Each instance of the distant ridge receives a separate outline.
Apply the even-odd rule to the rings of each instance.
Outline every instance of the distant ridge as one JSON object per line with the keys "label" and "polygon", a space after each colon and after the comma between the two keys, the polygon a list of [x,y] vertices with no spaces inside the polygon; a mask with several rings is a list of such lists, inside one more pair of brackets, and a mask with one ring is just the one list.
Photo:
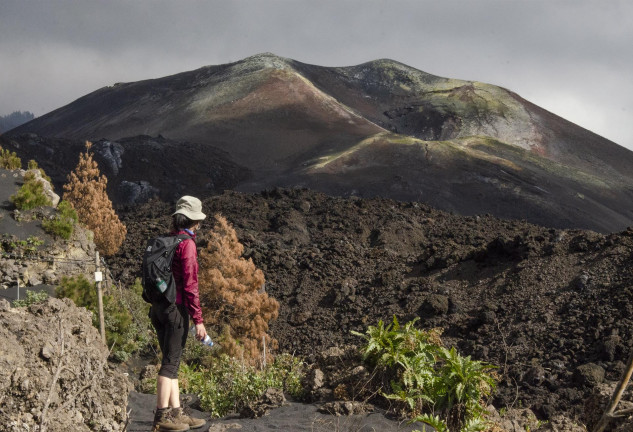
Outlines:
{"label": "distant ridge", "polygon": [[[217,155],[222,154],[223,166],[231,167],[229,187],[252,192],[273,187],[307,187],[336,195],[381,196],[403,200],[424,202],[439,208],[465,214],[489,213],[502,217],[524,219],[547,226],[589,228],[604,232],[627,228],[633,219],[633,152],[542,109],[510,91],[491,84],[438,77],[386,58],[348,67],[326,67],[311,65],[265,53],[230,64],[208,66],[171,76],[102,88],[7,133],[29,158],[57,151],[51,140],[102,140],[127,142],[121,157],[122,166],[130,165],[127,158],[141,156],[132,150],[135,136],[162,137],[172,143],[189,143]],[[112,177],[112,189],[124,182],[144,182],[163,198],[177,196],[180,188],[217,193],[217,188],[209,186],[209,160],[203,167],[195,156],[188,169],[196,174],[175,189],[153,178],[152,167],[158,163],[151,156],[130,171]]]}
{"label": "distant ridge", "polygon": [[23,112],[19,111],[15,111],[10,114],[2,116],[0,116],[0,134],[14,128],[27,122],[31,120],[35,117],[34,114],[28,111]]}

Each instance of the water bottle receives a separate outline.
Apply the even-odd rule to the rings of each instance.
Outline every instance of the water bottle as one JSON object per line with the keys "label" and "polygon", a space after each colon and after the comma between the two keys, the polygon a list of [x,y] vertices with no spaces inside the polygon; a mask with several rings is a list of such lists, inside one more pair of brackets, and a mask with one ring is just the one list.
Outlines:
{"label": "water bottle", "polygon": [[163,279],[159,278],[156,280],[156,284],[158,289],[161,293],[164,293],[167,288],[167,284]]}
{"label": "water bottle", "polygon": [[205,345],[209,347],[213,347],[214,343],[211,339],[209,335],[207,334],[203,340],[201,342]]}
{"label": "water bottle", "polygon": [[[207,334],[204,339],[200,341],[201,343],[210,348],[214,346],[214,343],[208,334]],[[190,330],[190,332],[195,338],[196,332],[195,326],[194,325]]]}

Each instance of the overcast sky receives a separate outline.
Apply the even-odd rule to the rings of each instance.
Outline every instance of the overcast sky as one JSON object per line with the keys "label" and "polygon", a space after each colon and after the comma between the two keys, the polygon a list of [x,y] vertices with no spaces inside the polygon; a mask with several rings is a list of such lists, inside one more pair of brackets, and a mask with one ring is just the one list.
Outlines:
{"label": "overcast sky", "polygon": [[502,86],[569,120],[633,150],[633,0],[460,0],[382,0],[293,0],[0,0],[0,116],[24,109],[40,116],[103,86],[169,75],[205,66],[233,62],[264,51],[308,63],[326,66],[348,66],[380,58],[393,59],[430,73],[446,77],[480,81]]}

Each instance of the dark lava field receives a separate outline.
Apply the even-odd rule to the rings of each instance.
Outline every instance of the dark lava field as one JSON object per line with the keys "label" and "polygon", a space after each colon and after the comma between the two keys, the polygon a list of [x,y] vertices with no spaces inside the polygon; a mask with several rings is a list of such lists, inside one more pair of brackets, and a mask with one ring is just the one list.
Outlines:
{"label": "dark lava field", "polygon": [[[462,354],[497,365],[500,381],[494,405],[531,407],[543,420],[563,411],[572,417],[582,418],[583,402],[600,380],[619,380],[632,346],[633,228],[607,236],[589,231],[549,229],[519,221],[502,220],[486,215],[464,217],[436,210],[417,203],[405,203],[384,199],[335,198],[307,190],[276,189],[252,195],[230,192],[204,200],[204,210],[210,215],[220,213],[232,223],[245,247],[245,255],[266,273],[266,291],[280,302],[280,317],[271,325],[271,333],[279,341],[279,349],[314,360],[319,352],[333,346],[358,345],[361,341],[349,331],[362,331],[381,320],[390,322],[395,314],[402,323],[417,317],[422,328],[442,327],[444,344],[457,347]],[[120,210],[120,215],[129,232],[121,252],[109,260],[116,277],[128,283],[138,276],[139,258],[146,239],[168,230],[173,204],[154,201],[141,206]],[[204,232],[213,228],[212,216],[204,225],[198,243],[202,249],[205,244]]]}

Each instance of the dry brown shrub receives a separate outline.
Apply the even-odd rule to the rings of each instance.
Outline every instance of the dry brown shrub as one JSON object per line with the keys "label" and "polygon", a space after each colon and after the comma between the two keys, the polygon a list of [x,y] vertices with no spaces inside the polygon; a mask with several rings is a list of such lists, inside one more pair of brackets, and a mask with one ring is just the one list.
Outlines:
{"label": "dry brown shrub", "polygon": [[213,328],[220,329],[221,333],[220,338],[224,350],[231,356],[244,359],[250,365],[260,365],[263,359],[264,341],[266,345],[266,362],[272,359],[270,350],[276,348],[277,342],[267,334],[269,322],[278,316],[279,303],[263,290],[265,280],[263,272],[255,267],[251,259],[244,259],[242,255],[244,248],[238,239],[235,231],[225,218],[218,214],[214,216],[216,222],[206,247],[200,253],[199,289],[205,322]]}
{"label": "dry brown shrub", "polygon": [[90,151],[91,143],[86,140],[86,153],[81,153],[77,167],[68,175],[68,183],[63,186],[64,191],[63,199],[69,202],[76,211],[80,222],[94,232],[94,241],[97,248],[103,255],[112,255],[117,252],[124,240],[127,233],[126,227],[119,219],[106,192],[107,178],[100,174],[97,162],[93,160],[93,155]]}

